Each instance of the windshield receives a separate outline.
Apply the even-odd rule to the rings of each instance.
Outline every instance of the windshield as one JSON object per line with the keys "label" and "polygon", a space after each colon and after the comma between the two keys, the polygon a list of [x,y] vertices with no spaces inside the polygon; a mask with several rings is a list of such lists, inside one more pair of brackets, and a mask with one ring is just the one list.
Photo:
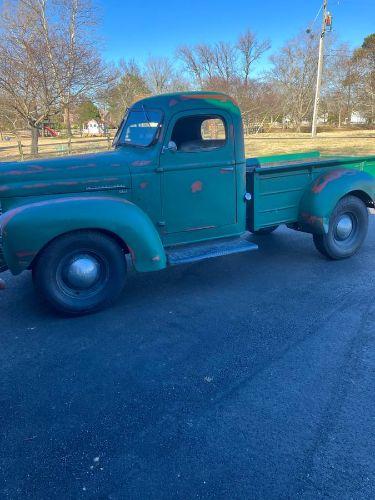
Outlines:
{"label": "windshield", "polygon": [[139,110],[130,110],[124,120],[124,123],[121,129],[119,129],[118,138],[116,138],[116,145],[128,145],[145,147],[151,145],[155,138],[161,125],[162,117],[162,112],[158,110],[147,110],[143,107]]}

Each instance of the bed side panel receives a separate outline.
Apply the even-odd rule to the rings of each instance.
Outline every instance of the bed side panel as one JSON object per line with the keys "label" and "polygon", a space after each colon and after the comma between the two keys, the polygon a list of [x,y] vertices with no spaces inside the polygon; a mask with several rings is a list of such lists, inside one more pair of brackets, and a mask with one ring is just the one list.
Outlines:
{"label": "bed side panel", "polygon": [[256,230],[266,227],[286,223],[291,223],[297,221],[299,216],[299,207],[301,198],[306,189],[318,175],[322,174],[322,169],[301,168],[300,170],[279,171],[274,173],[270,172],[260,172],[258,171],[254,173],[253,213],[253,229]]}

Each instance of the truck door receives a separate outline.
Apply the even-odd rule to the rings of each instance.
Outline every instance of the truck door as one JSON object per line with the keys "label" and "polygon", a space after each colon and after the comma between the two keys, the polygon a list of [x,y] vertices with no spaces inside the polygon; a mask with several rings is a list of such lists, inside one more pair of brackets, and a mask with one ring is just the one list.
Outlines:
{"label": "truck door", "polygon": [[230,115],[221,110],[213,109],[204,109],[179,113],[171,120],[165,137],[163,150],[160,156],[159,170],[162,177],[162,218],[165,225],[164,233],[172,233],[198,231],[204,229],[212,229],[235,224],[237,219],[236,206],[236,171],[233,127]]}

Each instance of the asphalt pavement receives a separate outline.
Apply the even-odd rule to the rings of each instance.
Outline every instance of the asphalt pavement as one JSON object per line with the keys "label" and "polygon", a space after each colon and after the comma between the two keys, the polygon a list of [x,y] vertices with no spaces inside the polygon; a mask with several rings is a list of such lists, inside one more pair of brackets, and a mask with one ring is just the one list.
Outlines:
{"label": "asphalt pavement", "polygon": [[197,498],[244,499],[304,498],[375,499],[375,217],[371,218],[369,236],[361,252],[351,259],[332,263],[316,252],[310,236],[280,229],[272,235],[253,238],[260,246],[259,251],[169,269],[152,275],[130,272],[125,293],[112,308],[94,315],[69,320],[55,315],[44,306],[34,294],[29,272],[17,277],[4,274],[8,289],[0,292],[0,499],[184,499]]}

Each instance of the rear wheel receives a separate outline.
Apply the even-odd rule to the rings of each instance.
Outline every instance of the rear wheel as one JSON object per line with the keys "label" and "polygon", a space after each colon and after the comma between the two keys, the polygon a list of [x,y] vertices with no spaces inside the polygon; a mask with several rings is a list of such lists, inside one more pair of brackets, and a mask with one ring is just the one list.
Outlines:
{"label": "rear wheel", "polygon": [[256,235],[267,235],[272,233],[280,226],[276,225],[274,226],[272,226],[264,228],[254,231],[251,232]]}
{"label": "rear wheel", "polygon": [[42,251],[33,267],[33,278],[36,289],[51,306],[60,312],[71,315],[77,315],[96,311],[112,303],[117,297],[124,287],[126,275],[126,262],[124,251],[116,241],[111,237],[95,231],[78,231],[61,236],[53,241]]}
{"label": "rear wheel", "polygon": [[336,206],[330,218],[328,233],[323,235],[313,234],[314,243],[318,251],[328,258],[336,260],[350,257],[356,253],[362,245],[366,237],[368,229],[368,211],[366,206],[359,198],[349,195],[340,200]]}

